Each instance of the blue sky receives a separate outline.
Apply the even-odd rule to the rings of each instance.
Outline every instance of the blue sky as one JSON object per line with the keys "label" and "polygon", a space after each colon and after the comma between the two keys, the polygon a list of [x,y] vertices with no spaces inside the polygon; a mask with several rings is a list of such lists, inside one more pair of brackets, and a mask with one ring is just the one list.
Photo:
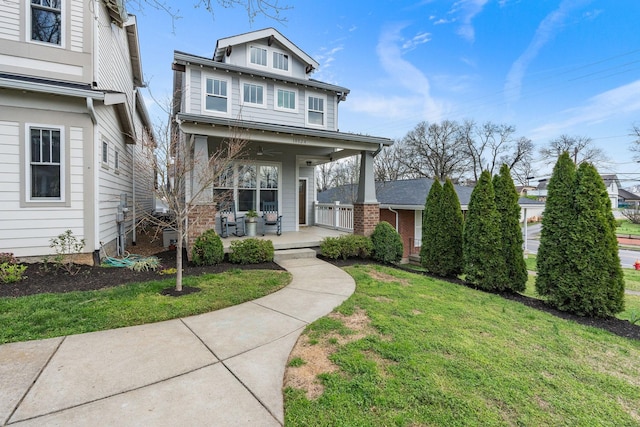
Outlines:
{"label": "blue sky", "polygon": [[[193,8],[191,0],[182,0],[179,4],[181,18],[172,26],[170,16],[147,6],[142,10],[130,9],[138,18],[143,68],[151,92],[157,100],[167,99],[171,93],[171,62],[174,49],[211,58],[217,39],[269,27],[277,29],[321,64],[312,78],[348,87],[351,91],[346,102],[340,104],[340,130],[400,139],[420,121],[438,122],[444,119],[486,121],[516,125],[517,135],[529,137],[537,147],[562,134],[589,136],[612,160],[599,168],[602,173],[618,173],[624,187],[640,179],[640,164],[635,163],[628,148],[633,138],[629,135],[632,124],[640,122],[640,32],[637,27],[640,5],[639,0],[492,0],[336,1],[279,1],[292,7],[282,13],[288,22],[281,23],[261,17],[250,23],[244,10],[217,7],[213,17],[202,8]],[[162,115],[149,97],[147,104],[153,119]],[[550,166],[540,161],[537,177],[550,173]]]}

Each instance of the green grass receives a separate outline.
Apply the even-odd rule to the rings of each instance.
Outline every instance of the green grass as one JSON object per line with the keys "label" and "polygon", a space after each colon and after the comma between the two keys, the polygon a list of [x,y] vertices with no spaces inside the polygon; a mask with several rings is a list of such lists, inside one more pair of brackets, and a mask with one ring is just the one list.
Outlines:
{"label": "green grass", "polygon": [[345,334],[345,325],[333,318],[324,318],[309,326],[306,332],[318,344],[334,349],[330,359],[339,368],[336,372],[319,374],[318,379],[326,389],[317,399],[309,400],[301,389],[285,389],[286,425],[353,426],[396,425],[497,426],[506,425],[637,426],[640,422],[640,342],[621,338],[598,329],[586,327],[493,295],[415,274],[377,266],[358,266],[346,269],[357,282],[356,293],[336,310],[347,316],[361,308],[368,315],[375,332],[349,343],[328,343],[329,338]]}
{"label": "green grass", "polygon": [[225,273],[185,277],[182,285],[201,288],[200,292],[179,297],[164,296],[159,293],[162,289],[175,286],[175,279],[167,279],[137,284],[130,284],[103,290],[57,294],[41,294],[16,298],[0,298],[0,343],[31,340],[110,329],[154,322],[209,312],[258,298],[284,287],[290,280],[290,274],[282,271],[233,270]]}
{"label": "green grass", "polygon": [[634,224],[627,220],[619,220],[618,222],[619,226],[616,229],[616,234],[625,235],[640,236],[640,224]]}

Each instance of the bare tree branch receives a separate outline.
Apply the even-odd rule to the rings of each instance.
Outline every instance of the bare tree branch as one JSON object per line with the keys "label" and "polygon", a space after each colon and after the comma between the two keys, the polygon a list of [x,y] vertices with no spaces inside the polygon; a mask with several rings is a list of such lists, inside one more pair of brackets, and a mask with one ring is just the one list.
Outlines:
{"label": "bare tree branch", "polygon": [[564,134],[550,141],[549,145],[540,149],[540,154],[543,159],[553,160],[558,158],[563,152],[567,152],[576,164],[587,162],[596,166],[609,160],[604,151],[593,146],[593,142],[591,138],[584,136],[571,136]]}

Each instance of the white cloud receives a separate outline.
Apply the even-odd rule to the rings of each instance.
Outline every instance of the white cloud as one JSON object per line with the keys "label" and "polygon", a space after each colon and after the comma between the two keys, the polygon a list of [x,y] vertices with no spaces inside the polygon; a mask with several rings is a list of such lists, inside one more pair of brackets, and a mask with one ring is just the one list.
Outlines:
{"label": "white cloud", "polygon": [[320,65],[318,70],[316,72],[314,78],[330,82],[335,80],[334,76],[329,71],[333,62],[334,62],[338,53],[344,49],[344,45],[339,45],[329,49],[324,47],[320,49],[320,54],[313,55]]}
{"label": "white cloud", "polygon": [[408,40],[405,40],[402,46],[402,50],[411,50],[422,44],[426,43],[431,41],[431,34],[426,32],[420,32],[412,38]]}
{"label": "white cloud", "polygon": [[475,41],[475,30],[472,24],[472,21],[475,16],[481,12],[488,0],[460,0],[454,4],[452,11],[460,11],[461,15],[461,24],[457,31],[459,35],[470,42]]}
{"label": "white cloud", "polygon": [[572,127],[597,124],[609,119],[613,119],[622,115],[626,115],[640,111],[640,79],[633,82],[599,94],[587,100],[583,106],[570,109],[563,111],[562,115],[566,117],[565,119],[560,121],[549,123],[533,130],[536,135],[555,135],[569,131]]}
{"label": "white cloud", "polygon": [[586,1],[584,0],[563,0],[558,8],[546,16],[539,25],[534,35],[532,40],[526,49],[516,61],[512,65],[507,77],[504,88],[507,99],[510,103],[517,101],[520,97],[522,81],[528,67],[535,59],[541,50],[561,29],[566,19],[572,10],[578,7]]}

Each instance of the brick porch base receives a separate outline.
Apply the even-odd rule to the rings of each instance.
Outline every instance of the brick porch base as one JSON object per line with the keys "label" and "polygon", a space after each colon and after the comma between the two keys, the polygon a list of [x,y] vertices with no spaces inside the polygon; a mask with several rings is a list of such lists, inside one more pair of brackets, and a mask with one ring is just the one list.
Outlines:
{"label": "brick porch base", "polygon": [[367,236],[371,235],[375,227],[380,220],[380,211],[378,203],[365,204],[361,203],[354,203],[354,226],[353,233],[357,235],[362,235]]}

